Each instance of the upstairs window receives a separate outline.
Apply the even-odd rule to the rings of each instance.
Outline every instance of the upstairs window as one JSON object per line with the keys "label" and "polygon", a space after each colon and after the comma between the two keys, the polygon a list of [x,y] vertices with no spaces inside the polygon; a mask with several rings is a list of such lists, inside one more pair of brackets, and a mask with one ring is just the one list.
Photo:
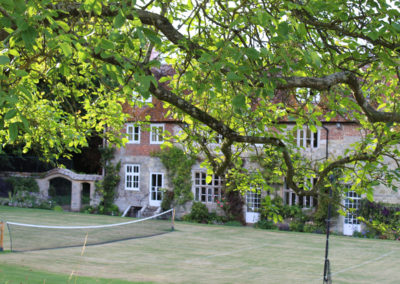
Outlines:
{"label": "upstairs window", "polygon": [[133,124],[127,124],[126,128],[126,132],[128,136],[128,143],[140,143],[140,126],[136,126]]}
{"label": "upstairs window", "polygon": [[319,146],[319,139],[320,135],[318,130],[314,133],[308,127],[306,128],[294,130],[293,137],[294,135],[295,141],[295,145],[299,147],[308,148],[318,148]]}
{"label": "upstairs window", "polygon": [[164,125],[162,124],[151,124],[150,131],[150,144],[161,144],[164,142],[163,135],[164,129]]}

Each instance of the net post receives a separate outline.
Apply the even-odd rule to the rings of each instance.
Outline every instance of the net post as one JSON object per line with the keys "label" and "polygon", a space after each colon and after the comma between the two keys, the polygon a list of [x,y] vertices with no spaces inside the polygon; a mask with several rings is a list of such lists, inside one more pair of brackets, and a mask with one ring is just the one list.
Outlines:
{"label": "net post", "polygon": [[3,244],[4,238],[4,231],[5,225],[3,221],[0,221],[0,252],[4,250]]}
{"label": "net post", "polygon": [[175,225],[175,208],[173,208],[172,215],[172,225],[171,230],[174,231]]}

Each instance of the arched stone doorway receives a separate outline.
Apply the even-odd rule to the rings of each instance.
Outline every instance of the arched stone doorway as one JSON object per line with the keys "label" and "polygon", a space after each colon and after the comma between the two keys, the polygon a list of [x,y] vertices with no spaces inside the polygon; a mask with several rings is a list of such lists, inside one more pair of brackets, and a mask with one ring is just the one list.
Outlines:
{"label": "arched stone doorway", "polygon": [[71,181],[61,177],[56,177],[49,180],[49,189],[48,193],[51,198],[59,205],[65,210],[71,210],[72,188],[72,183]]}

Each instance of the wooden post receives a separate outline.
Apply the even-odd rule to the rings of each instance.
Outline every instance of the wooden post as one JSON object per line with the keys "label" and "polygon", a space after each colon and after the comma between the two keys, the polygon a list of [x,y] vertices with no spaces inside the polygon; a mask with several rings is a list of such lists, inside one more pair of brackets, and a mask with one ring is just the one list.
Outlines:
{"label": "wooden post", "polygon": [[172,231],[174,231],[175,223],[175,208],[173,209],[172,218]]}
{"label": "wooden post", "polygon": [[4,232],[4,229],[5,225],[3,221],[0,221],[0,251],[1,251],[5,250],[3,248]]}

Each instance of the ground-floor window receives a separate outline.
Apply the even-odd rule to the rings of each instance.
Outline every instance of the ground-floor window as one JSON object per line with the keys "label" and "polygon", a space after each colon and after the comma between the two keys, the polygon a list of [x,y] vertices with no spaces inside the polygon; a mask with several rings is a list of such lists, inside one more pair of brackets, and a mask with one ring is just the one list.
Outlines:
{"label": "ground-floor window", "polygon": [[217,199],[221,199],[221,194],[223,183],[223,178],[212,174],[212,180],[208,183],[206,182],[207,176],[206,172],[196,171],[194,174],[194,185],[195,201],[198,201],[206,203],[215,203]]}
{"label": "ground-floor window", "polygon": [[[286,181],[284,184],[283,200],[285,205],[297,205],[303,208],[311,208],[316,207],[317,203],[317,199],[312,196],[308,196],[306,195],[300,196],[295,193],[292,189],[288,187]],[[316,178],[311,178],[304,182],[304,186],[312,185],[316,182]]]}
{"label": "ground-floor window", "polygon": [[154,201],[161,201],[163,196],[162,187],[163,189],[163,174],[161,173],[152,173],[151,176],[151,190],[150,188],[151,200]]}
{"label": "ground-floor window", "polygon": [[140,170],[140,166],[138,165],[132,164],[128,164],[126,165],[125,166],[125,189],[128,190],[139,190]]}

